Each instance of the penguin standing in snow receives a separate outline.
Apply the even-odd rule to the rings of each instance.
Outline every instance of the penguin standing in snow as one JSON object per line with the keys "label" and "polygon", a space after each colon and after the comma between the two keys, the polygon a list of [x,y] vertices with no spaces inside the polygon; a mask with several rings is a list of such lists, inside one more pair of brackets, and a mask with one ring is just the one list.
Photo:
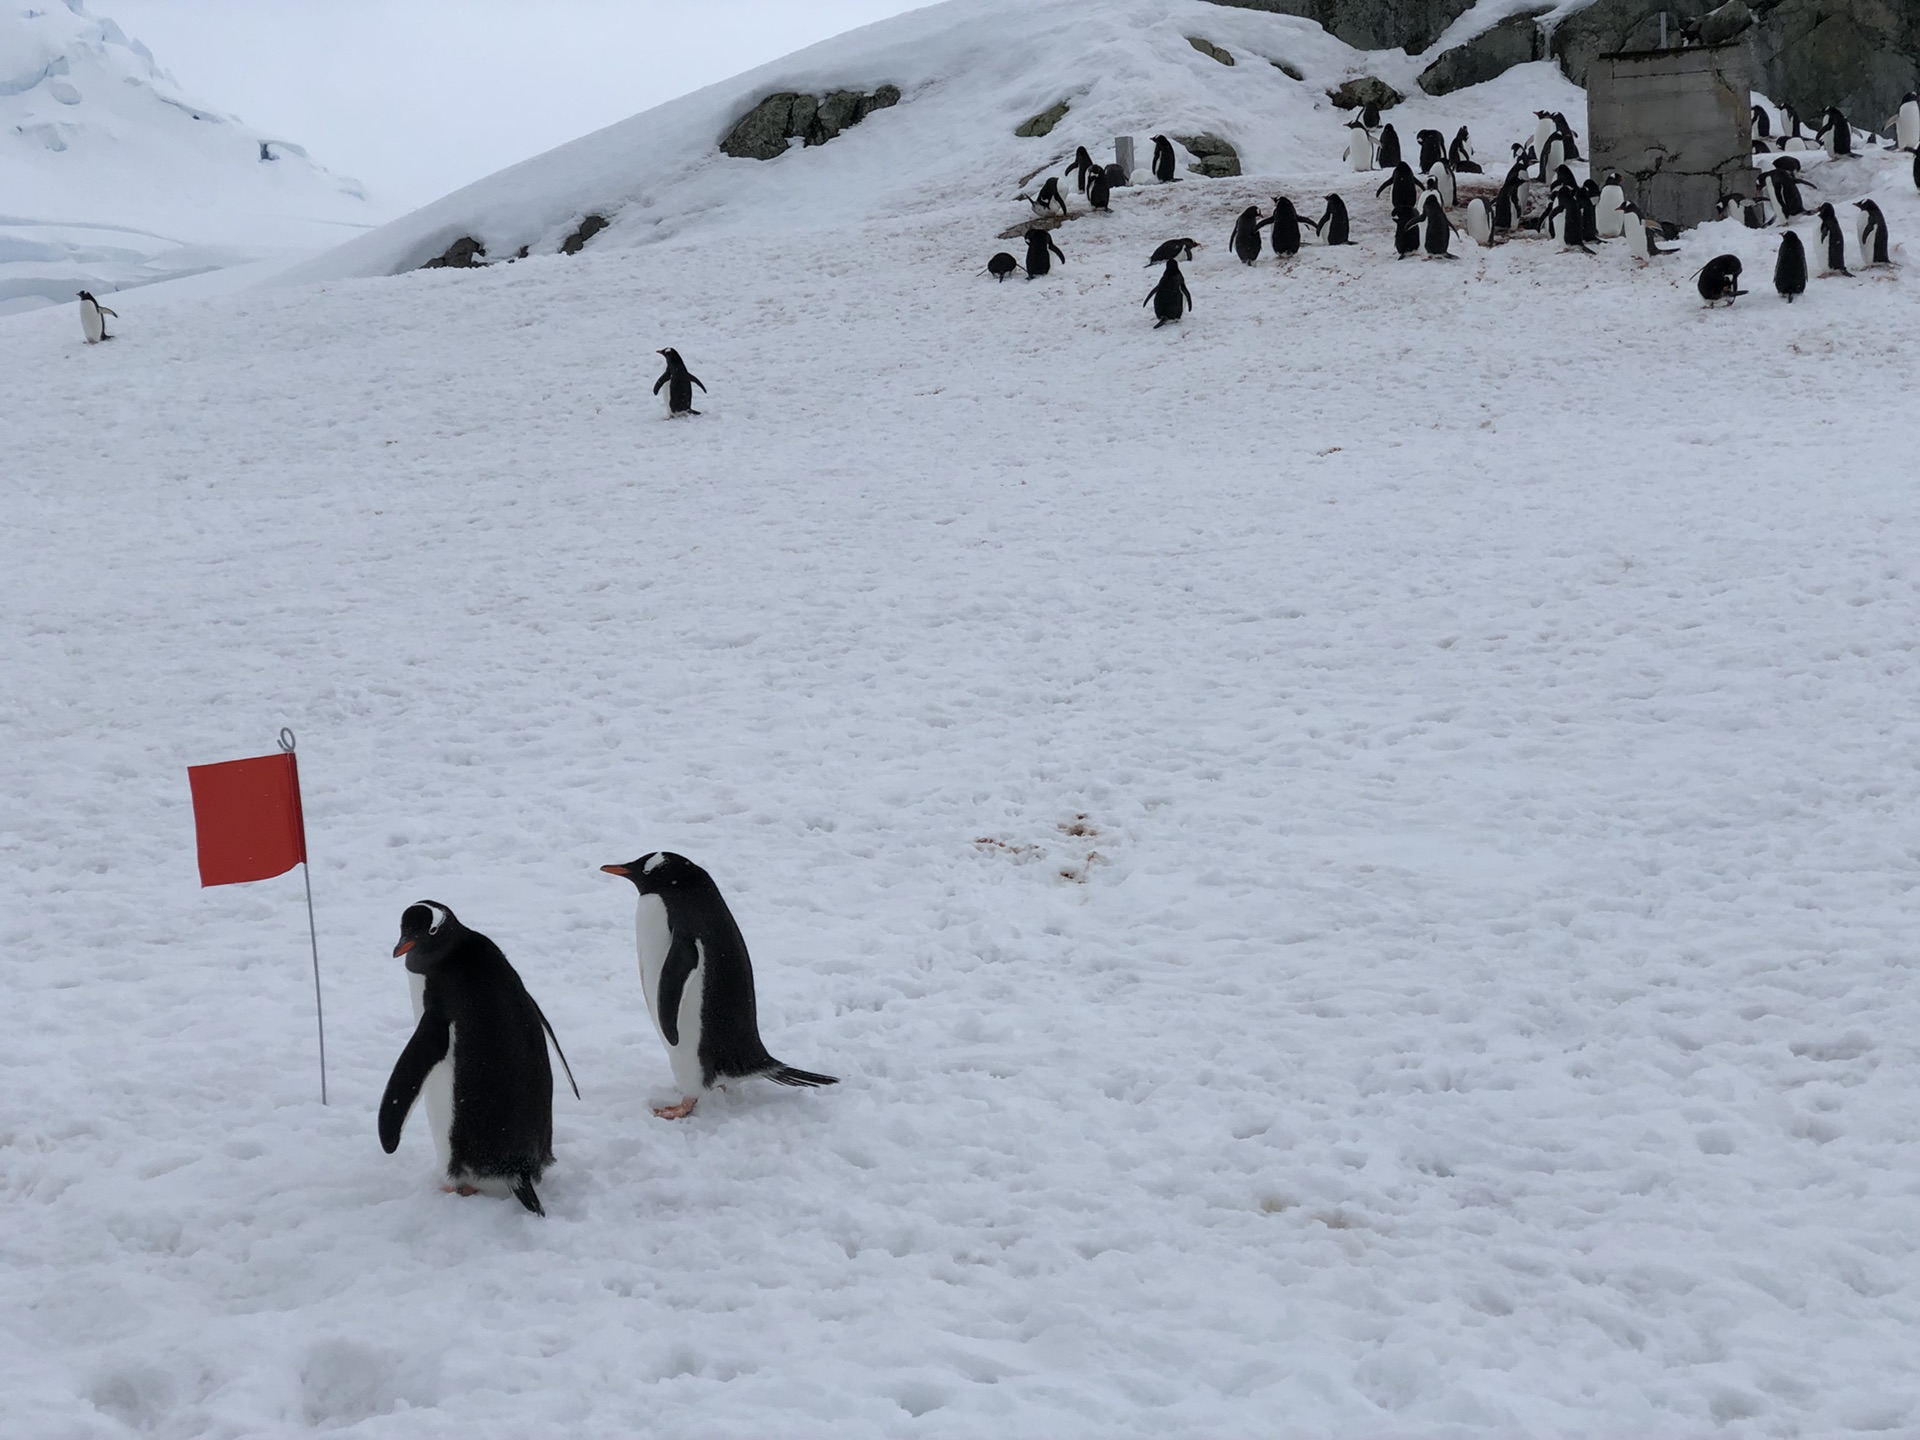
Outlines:
{"label": "penguin standing in snow", "polygon": [[1831,203],[1824,203],[1818,208],[1819,234],[1825,248],[1825,273],[1851,276],[1851,272],[1845,264],[1845,248],[1843,230]]}
{"label": "penguin standing in snow", "polygon": [[1026,252],[1025,271],[1029,279],[1050,274],[1051,264],[1050,255],[1057,257],[1064,263],[1064,254],[1053,241],[1049,232],[1036,227],[1025,231]]}
{"label": "penguin standing in snow", "polygon": [[93,344],[112,338],[106,330],[103,316],[112,316],[117,319],[117,313],[101,305],[91,293],[83,290],[77,293],[80,304],[80,314],[86,343]]}
{"label": "penguin standing in snow", "polygon": [[1723,254],[1712,259],[1697,275],[1697,290],[1709,308],[1723,301],[1730,307],[1738,296],[1749,293],[1738,288],[1743,265],[1735,255]]}
{"label": "penguin standing in snow", "polygon": [[1450,253],[1450,238],[1453,228],[1438,194],[1430,193],[1425,200],[1424,211],[1425,230],[1424,247],[1427,255],[1432,258],[1453,258]]}
{"label": "penguin standing in snow", "polygon": [[1428,190],[1438,194],[1444,206],[1450,209],[1457,203],[1457,181],[1451,167],[1443,158],[1426,171]]}
{"label": "penguin standing in snow", "polygon": [[1409,209],[1394,211],[1392,216],[1395,227],[1395,246],[1397,258],[1403,259],[1419,250],[1422,243],[1422,227],[1420,211]]}
{"label": "penguin standing in snow", "polygon": [[1365,171],[1374,167],[1374,142],[1370,133],[1359,119],[1348,122],[1350,139],[1343,157],[1353,171]]}
{"label": "penguin standing in snow", "polygon": [[1770,187],[1772,200],[1780,218],[1784,221],[1808,212],[1799,187],[1819,188],[1800,174],[1800,162],[1793,157],[1784,155],[1776,158],[1772,167],[1763,177],[1763,183]]}
{"label": "penguin standing in snow", "polygon": [[1078,146],[1073,160],[1067,168],[1067,173],[1074,176],[1077,189],[1083,193],[1087,190],[1089,177],[1095,173],[1103,173],[1102,167],[1097,166],[1085,146]]}
{"label": "penguin standing in snow", "polygon": [[1151,170],[1157,182],[1166,183],[1176,180],[1176,159],[1173,146],[1168,137],[1162,134],[1152,136],[1152,149]]}
{"label": "penguin standing in snow", "polygon": [[1378,168],[1391,169],[1402,163],[1402,156],[1400,142],[1395,127],[1389,122],[1381,128],[1375,151],[1375,164]]}
{"label": "penguin standing in snow", "polygon": [[1771,135],[1771,119],[1765,108],[1757,103],[1753,103],[1750,110],[1750,138],[1755,141],[1767,141]]}
{"label": "penguin standing in snow", "polygon": [[1895,150],[1920,153],[1920,93],[1907,92],[1889,126],[1895,133]]}
{"label": "penguin standing in snow", "polygon": [[630,879],[639,893],[636,927],[638,957],[648,1009],[667,1046],[671,1067],[682,1096],[679,1103],[654,1109],[661,1118],[682,1118],[691,1112],[701,1096],[731,1080],[759,1076],[787,1086],[814,1087],[837,1084],[836,1077],[786,1067],[768,1053],[758,1032],[754,983],[747,947],[734,919],[708,872],[683,856],[664,851],[647,854],[627,864],[601,866],[603,871]]}
{"label": "penguin standing in snow", "polygon": [[1490,247],[1494,244],[1491,220],[1491,211],[1487,200],[1482,197],[1475,197],[1468,202],[1465,212],[1465,227],[1469,236],[1475,243],[1484,248]]}
{"label": "penguin standing in snow", "polygon": [[1844,114],[1836,107],[1828,107],[1824,112],[1821,122],[1816,126],[1816,137],[1822,142],[1830,157],[1849,156],[1853,154],[1851,125]]}
{"label": "penguin standing in snow", "polygon": [[1057,212],[1062,218],[1068,215],[1068,208],[1059,188],[1058,178],[1049,176],[1036,194],[1019,193],[1015,198],[1026,200],[1037,217]]}
{"label": "penguin standing in snow", "polygon": [[1621,205],[1622,231],[1631,254],[1644,265],[1656,256],[1671,253],[1660,248],[1655,240],[1653,229],[1647,223],[1641,211],[1630,201],[1623,201]]}
{"label": "penguin standing in snow", "polygon": [[1390,177],[1376,188],[1376,196],[1391,190],[1390,207],[1394,212],[1415,209],[1421,199],[1421,187],[1411,167],[1401,162],[1396,164]]}
{"label": "penguin standing in snow", "polygon": [[1776,291],[1790,303],[1807,288],[1807,263],[1803,244],[1797,233],[1789,229],[1783,235],[1776,262],[1773,280]]}
{"label": "penguin standing in snow", "polygon": [[1416,133],[1416,143],[1418,147],[1418,159],[1416,167],[1421,173],[1430,173],[1433,167],[1445,159],[1445,138],[1439,131],[1431,128],[1423,128]]}
{"label": "penguin standing in snow", "polygon": [[1624,189],[1618,173],[1609,171],[1606,177],[1606,183],[1600,187],[1595,203],[1595,217],[1596,237],[1603,240],[1620,237],[1624,233],[1624,220],[1621,208],[1625,201]]}
{"label": "penguin standing in snow", "polygon": [[407,1116],[424,1086],[436,1150],[450,1189],[462,1194],[505,1190],[535,1214],[545,1214],[534,1186],[552,1161],[552,1075],[545,1048],[550,1038],[559,1053],[558,1039],[514,969],[491,939],[462,925],[446,906],[423,900],[404,911],[394,957],[403,957],[413,980],[416,1028],[393,1069],[380,1105],[377,1130],[385,1153],[395,1152]]}
{"label": "penguin standing in snow", "polygon": [[1193,302],[1176,259],[1168,256],[1162,276],[1142,303],[1143,307],[1149,302],[1153,304],[1156,317],[1156,329],[1166,324],[1180,321],[1185,309],[1192,309]]}
{"label": "penguin standing in snow", "polygon": [[1091,174],[1085,190],[1090,208],[1095,212],[1110,213],[1109,205],[1111,189],[1103,170],[1096,169]]}
{"label": "penguin standing in snow", "polygon": [[998,282],[1002,282],[1020,266],[1014,256],[1007,252],[998,252],[989,259],[985,268],[978,274],[991,274]]}
{"label": "penguin standing in snow", "polygon": [[1281,259],[1297,255],[1301,244],[1301,222],[1290,199],[1283,197],[1275,197],[1275,208],[1271,218],[1261,223],[1271,226],[1271,242],[1274,254]]}
{"label": "penguin standing in snow", "polygon": [[1888,248],[1888,233],[1885,219],[1877,203],[1871,200],[1854,202],[1861,213],[1855,222],[1863,265],[1882,266],[1891,264]]}
{"label": "penguin standing in snow", "polygon": [[1457,173],[1483,174],[1483,167],[1474,160],[1468,127],[1462,125],[1449,145],[1447,156],[1449,163]]}
{"label": "penguin standing in snow", "polygon": [[1258,205],[1247,206],[1237,219],[1230,237],[1230,245],[1237,257],[1245,264],[1251,266],[1257,262],[1262,249],[1261,228]]}
{"label": "penguin standing in snow", "polygon": [[1325,211],[1319,221],[1314,222],[1316,232],[1328,246],[1333,246],[1352,244],[1348,211],[1341,196],[1336,193],[1326,195]]}
{"label": "penguin standing in snow", "polygon": [[698,385],[703,393],[707,391],[703,383],[688,370],[677,349],[665,348],[656,352],[665,358],[666,369],[654,384],[652,392],[657,395],[663,386],[667,386],[670,418],[682,415],[697,415],[701,413],[692,408],[692,386]]}

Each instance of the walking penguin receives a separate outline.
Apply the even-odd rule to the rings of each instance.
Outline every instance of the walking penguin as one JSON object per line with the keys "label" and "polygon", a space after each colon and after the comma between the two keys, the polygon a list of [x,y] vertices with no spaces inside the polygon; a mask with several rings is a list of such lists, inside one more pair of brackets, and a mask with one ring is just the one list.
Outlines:
{"label": "walking penguin", "polygon": [[1249,205],[1238,217],[1231,233],[1230,244],[1238,258],[1245,264],[1251,266],[1258,260],[1262,248],[1261,223],[1257,205]]}
{"label": "walking penguin", "polygon": [[1831,203],[1823,203],[1818,210],[1820,237],[1825,247],[1825,274],[1852,275],[1845,262],[1845,248],[1843,230]]}
{"label": "walking penguin", "polygon": [[1153,303],[1156,318],[1156,329],[1168,323],[1177,322],[1181,319],[1185,309],[1192,309],[1193,302],[1176,259],[1169,255],[1162,275],[1142,304]]}
{"label": "walking penguin", "polygon": [[1152,137],[1152,153],[1151,168],[1156,181],[1163,183],[1171,182],[1177,179],[1175,172],[1176,160],[1173,146],[1165,134],[1157,134]]}
{"label": "walking penguin", "polygon": [[1048,231],[1035,227],[1026,231],[1024,237],[1027,245],[1025,268],[1028,279],[1049,274],[1051,263],[1050,254],[1057,257],[1064,263],[1064,254],[1052,240]]}
{"label": "walking penguin", "polygon": [[683,856],[660,850],[627,863],[601,866],[603,871],[630,879],[639,893],[635,930],[638,957],[648,1010],[665,1041],[681,1101],[654,1109],[661,1118],[679,1119],[692,1112],[700,1098],[730,1080],[760,1076],[786,1086],[815,1087],[836,1084],[837,1078],[787,1067],[767,1053],[758,1031],[754,982],[747,947],[734,919],[708,872]]}
{"label": "walking penguin", "polygon": [[416,1029],[395,1064],[380,1105],[377,1128],[384,1151],[395,1152],[407,1116],[424,1087],[435,1148],[450,1190],[469,1195],[483,1191],[511,1193],[530,1212],[545,1214],[534,1186],[552,1161],[552,1077],[546,1049],[549,1038],[560,1051],[552,1028],[499,948],[487,937],[464,926],[445,905],[425,900],[405,909],[394,956],[403,958],[412,977]]}
{"label": "walking penguin", "polygon": [[692,386],[698,385],[704,394],[707,387],[688,370],[677,350],[669,347],[656,352],[665,358],[666,369],[653,385],[653,393],[657,395],[663,386],[667,386],[670,418],[682,415],[697,415],[701,413],[692,408]]}
{"label": "walking penguin", "polygon": [[1891,264],[1888,247],[1888,233],[1885,218],[1876,202],[1869,200],[1855,202],[1856,208],[1862,212],[1855,223],[1863,266],[1882,266]]}
{"label": "walking penguin", "polygon": [[80,311],[86,343],[93,344],[112,338],[105,329],[104,316],[112,316],[117,319],[117,313],[101,305],[91,293],[85,290],[77,292],[80,303]]}
{"label": "walking penguin", "polygon": [[1789,230],[1783,234],[1775,266],[1773,281],[1776,291],[1790,303],[1806,289],[1808,271],[1804,246],[1798,234]]}

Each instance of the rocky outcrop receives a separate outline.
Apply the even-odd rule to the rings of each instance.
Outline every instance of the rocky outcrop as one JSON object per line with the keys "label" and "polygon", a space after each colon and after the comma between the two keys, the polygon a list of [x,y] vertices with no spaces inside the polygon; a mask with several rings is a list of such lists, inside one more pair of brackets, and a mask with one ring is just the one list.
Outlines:
{"label": "rocky outcrop", "polygon": [[1427,49],[1454,20],[1471,8],[1475,0],[1212,0],[1215,4],[1301,17],[1316,22],[1340,40],[1361,49],[1403,48],[1417,54]]}
{"label": "rocky outcrop", "polygon": [[721,151],[733,157],[766,160],[784,153],[791,139],[800,137],[807,146],[824,144],[877,110],[897,105],[902,95],[897,86],[883,85],[871,94],[838,90],[819,97],[788,92],[767,97],[740,119],[720,143]]}
{"label": "rocky outcrop", "polygon": [[1015,137],[1028,138],[1044,136],[1050,133],[1069,111],[1069,103],[1063,100],[1055,105],[1024,122],[1014,130]]}
{"label": "rocky outcrop", "polygon": [[561,248],[562,253],[568,255],[577,254],[592,237],[608,226],[609,222],[606,218],[596,214],[588,214],[582,221],[578,228],[567,237]]}
{"label": "rocky outcrop", "polygon": [[1189,170],[1210,178],[1223,178],[1239,176],[1242,172],[1236,148],[1223,138],[1209,132],[1190,136],[1173,136],[1194,158],[1195,163],[1189,166]]}
{"label": "rocky outcrop", "polygon": [[1350,79],[1328,93],[1329,99],[1336,107],[1344,109],[1359,109],[1370,104],[1383,110],[1399,104],[1405,97],[1391,86],[1373,76],[1363,76]]}
{"label": "rocky outcrop", "polygon": [[1233,67],[1236,63],[1232,54],[1223,48],[1201,37],[1191,35],[1185,37],[1190,45],[1198,52],[1226,66]]}
{"label": "rocky outcrop", "polygon": [[1447,49],[1419,75],[1417,82],[1422,91],[1431,95],[1444,95],[1494,78],[1516,65],[1543,58],[1548,50],[1537,19],[1553,7],[1547,4],[1511,16],[1460,45]]}
{"label": "rocky outcrop", "polygon": [[470,268],[484,264],[486,249],[480,241],[468,235],[457,240],[440,255],[425,262],[420,268]]}

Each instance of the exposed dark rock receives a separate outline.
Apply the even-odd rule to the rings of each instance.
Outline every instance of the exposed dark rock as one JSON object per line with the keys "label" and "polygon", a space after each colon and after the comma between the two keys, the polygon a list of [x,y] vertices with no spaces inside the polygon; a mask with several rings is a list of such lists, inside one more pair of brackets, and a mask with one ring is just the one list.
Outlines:
{"label": "exposed dark rock", "polygon": [[719,144],[724,153],[737,158],[771,159],[785,152],[791,138],[800,138],[808,146],[826,143],[877,110],[897,105],[902,95],[897,86],[882,85],[869,95],[853,91],[833,91],[823,97],[786,92],[767,97],[740,119]]}
{"label": "exposed dark rock", "polygon": [[1545,5],[1511,16],[1464,43],[1446,50],[1417,77],[1420,88],[1429,95],[1442,95],[1495,78],[1514,66],[1545,57],[1547,49],[1537,18],[1554,7]]}
{"label": "exposed dark rock", "polygon": [[1236,148],[1224,139],[1210,132],[1196,135],[1172,137],[1194,157],[1195,163],[1189,166],[1189,170],[1210,178],[1224,178],[1238,176],[1242,173]]}
{"label": "exposed dark rock", "polygon": [[1704,46],[1715,46],[1729,42],[1751,27],[1754,22],[1753,12],[1740,0],[1732,0],[1700,18],[1700,43]]}
{"label": "exposed dark rock", "polygon": [[1329,98],[1336,107],[1344,109],[1359,109],[1370,104],[1384,110],[1400,103],[1405,97],[1391,86],[1373,76],[1363,76],[1347,80],[1334,90],[1328,92]]}
{"label": "exposed dark rock", "polygon": [[1287,62],[1276,60],[1269,60],[1271,65],[1295,81],[1304,81],[1304,74],[1295,66]]}
{"label": "exposed dark rock", "polygon": [[568,255],[577,254],[592,237],[608,226],[608,219],[596,214],[589,214],[582,221],[578,228],[566,238],[561,247],[561,253]]}
{"label": "exposed dark rock", "polygon": [[1015,137],[1026,138],[1046,136],[1069,111],[1069,101],[1063,100],[1048,109],[1030,118],[1015,129]]}
{"label": "exposed dark rock", "polygon": [[441,255],[425,262],[420,268],[471,268],[483,263],[486,252],[484,245],[476,239],[468,235],[457,240]]}
{"label": "exposed dark rock", "polygon": [[1188,43],[1197,51],[1222,64],[1230,67],[1235,65],[1234,57],[1223,48],[1201,37],[1195,36],[1187,36]]}
{"label": "exposed dark rock", "polygon": [[1414,55],[1426,50],[1451,23],[1470,8],[1475,0],[1212,0],[1216,4],[1301,17],[1312,20],[1346,43],[1362,49],[1403,48]]}

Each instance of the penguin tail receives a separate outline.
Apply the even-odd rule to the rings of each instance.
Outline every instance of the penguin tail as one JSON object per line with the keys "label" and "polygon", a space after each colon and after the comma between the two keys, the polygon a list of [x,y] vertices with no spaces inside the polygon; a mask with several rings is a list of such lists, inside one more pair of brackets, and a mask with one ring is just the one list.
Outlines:
{"label": "penguin tail", "polygon": [[532,1172],[522,1171],[512,1188],[512,1193],[528,1211],[544,1217],[545,1213],[543,1206],[534,1188]]}
{"label": "penguin tail", "polygon": [[809,1088],[826,1086],[838,1083],[838,1077],[811,1072],[784,1065],[778,1065],[773,1069],[763,1072],[764,1077],[778,1084],[792,1087]]}

